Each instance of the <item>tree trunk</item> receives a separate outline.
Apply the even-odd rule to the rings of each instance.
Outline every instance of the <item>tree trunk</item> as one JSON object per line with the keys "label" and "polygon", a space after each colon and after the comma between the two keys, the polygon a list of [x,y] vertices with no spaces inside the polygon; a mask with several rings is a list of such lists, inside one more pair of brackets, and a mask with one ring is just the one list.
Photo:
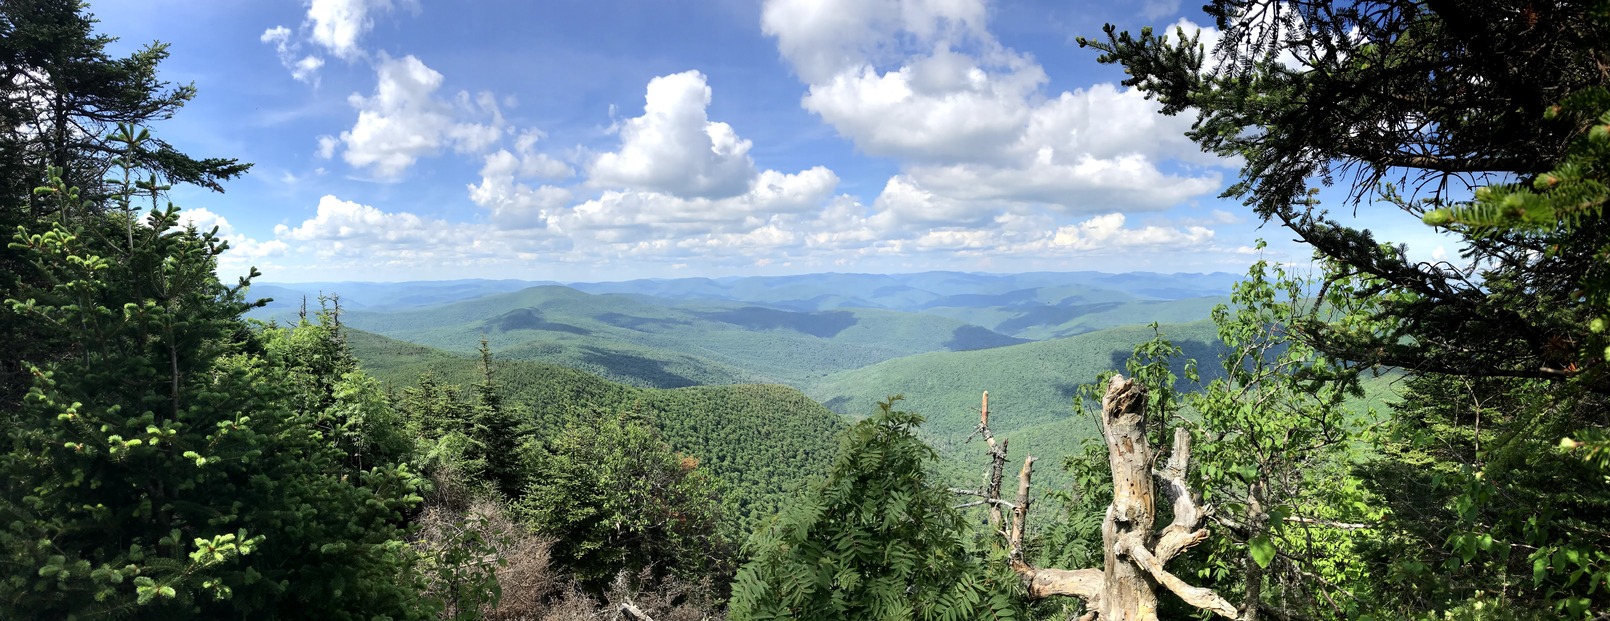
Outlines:
{"label": "tree trunk", "polygon": [[[1207,538],[1208,531],[1198,527],[1213,509],[1198,504],[1198,496],[1184,484],[1192,437],[1184,427],[1174,429],[1173,449],[1163,470],[1152,470],[1155,455],[1145,435],[1146,390],[1133,381],[1114,376],[1103,399],[1102,423],[1115,494],[1102,523],[1104,568],[1075,570],[1033,567],[1022,560],[1021,542],[1028,509],[1030,470],[1035,457],[1026,457],[1016,504],[1000,501],[998,484],[977,492],[957,491],[986,497],[981,504],[1013,506],[1013,522],[1003,534],[1010,549],[1011,566],[1024,579],[1030,598],[1039,599],[1055,595],[1074,596],[1084,599],[1087,611],[1080,621],[1157,621],[1158,587],[1171,591],[1187,604],[1229,619],[1241,619],[1238,610],[1212,590],[1193,587],[1164,569],[1170,560]],[[1160,531],[1155,531],[1157,480],[1164,482],[1163,492],[1172,506],[1173,521]],[[1007,456],[991,442],[991,472],[1000,472]],[[988,438],[987,415],[981,418],[979,430]]]}
{"label": "tree trunk", "polygon": [[1102,528],[1104,559],[1103,609],[1099,618],[1112,621],[1148,621],[1156,619],[1157,597],[1154,588],[1140,567],[1129,561],[1127,551],[1134,545],[1146,546],[1156,515],[1151,471],[1151,453],[1145,433],[1146,393],[1132,382],[1115,377],[1103,399],[1102,423],[1113,481],[1114,498],[1106,513]]}

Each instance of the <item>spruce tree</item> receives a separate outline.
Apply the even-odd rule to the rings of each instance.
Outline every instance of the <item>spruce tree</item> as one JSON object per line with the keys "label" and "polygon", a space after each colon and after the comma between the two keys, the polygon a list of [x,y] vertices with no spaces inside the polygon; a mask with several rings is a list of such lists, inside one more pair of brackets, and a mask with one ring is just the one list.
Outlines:
{"label": "spruce tree", "polygon": [[474,386],[475,400],[466,431],[471,441],[469,459],[475,465],[473,475],[485,481],[495,490],[508,499],[518,498],[524,489],[526,480],[525,466],[521,451],[525,434],[521,421],[505,407],[494,379],[492,357],[487,341],[483,337],[479,348],[482,379]]}
{"label": "spruce tree", "polygon": [[[1242,161],[1240,177],[1226,192],[1312,247],[1321,272],[1318,310],[1343,309],[1337,317],[1294,317],[1284,326],[1301,344],[1345,365],[1397,368],[1410,377],[1384,443],[1387,459],[1369,474],[1372,490],[1404,509],[1436,497],[1444,501],[1425,516],[1389,512],[1376,556],[1400,585],[1438,580],[1396,614],[1463,614],[1496,604],[1525,616],[1553,614],[1582,619],[1610,604],[1610,534],[1595,526],[1608,500],[1603,474],[1610,421],[1610,353],[1607,349],[1610,229],[1603,215],[1610,78],[1610,6],[1603,2],[1396,0],[1377,2],[1215,0],[1205,7],[1221,34],[1213,51],[1185,33],[1121,32],[1109,24],[1103,39],[1079,41],[1102,51],[1099,61],[1124,65],[1128,84],[1159,100],[1165,113],[1196,115],[1189,136],[1207,151]],[[1405,248],[1327,212],[1315,184],[1344,185],[1348,207],[1374,202],[1453,233],[1454,260],[1416,261]],[[1561,451],[1577,451],[1600,469],[1558,466]]]}
{"label": "spruce tree", "polygon": [[[163,618],[422,618],[432,607],[421,599],[401,519],[418,501],[419,480],[400,464],[382,464],[355,472],[318,426],[318,418],[294,407],[293,369],[262,353],[265,345],[239,316],[254,305],[241,296],[248,279],[227,287],[215,278],[216,257],[228,247],[215,233],[181,227],[178,208],[155,209],[142,219],[87,200],[57,175],[40,195],[59,203],[48,223],[19,231],[9,247],[33,264],[44,284],[23,288],[5,303],[39,339],[77,344],[67,355],[22,360],[32,381],[21,409],[12,412],[0,463],[0,615],[6,618],[71,618],[107,614]],[[136,149],[143,135],[127,127],[120,132]]]}
{"label": "spruce tree", "polygon": [[[1184,32],[1120,32],[1109,24],[1103,38],[1078,40],[1103,52],[1098,61],[1123,65],[1127,84],[1158,100],[1166,114],[1193,114],[1197,120],[1187,135],[1206,151],[1244,162],[1238,179],[1223,196],[1244,200],[1263,220],[1286,227],[1330,268],[1329,279],[1356,278],[1356,291],[1381,302],[1372,323],[1302,325],[1298,335],[1338,358],[1457,375],[1551,380],[1574,378],[1600,393],[1610,392],[1601,350],[1587,354],[1572,346],[1589,341],[1587,305],[1575,294],[1581,277],[1606,272],[1599,251],[1610,243],[1610,227],[1584,224],[1537,237],[1505,233],[1459,238],[1456,262],[1420,262],[1377,233],[1381,220],[1356,225],[1334,216],[1310,194],[1314,184],[1346,186],[1347,208],[1373,202],[1403,210],[1405,223],[1464,204],[1472,188],[1515,181],[1531,185],[1568,158],[1604,107],[1580,115],[1569,99],[1610,87],[1610,74],[1603,69],[1610,39],[1610,9],[1602,2],[1391,0],[1379,2],[1216,0],[1204,7],[1222,35],[1212,51]],[[1563,104],[1570,114],[1550,114]]]}
{"label": "spruce tree", "polygon": [[785,509],[748,544],[753,558],[740,570],[734,582],[730,618],[740,621],[771,619],[829,620],[956,620],[1011,619],[1022,615],[1018,578],[1003,568],[995,572],[968,549],[963,519],[950,492],[931,480],[928,469],[938,455],[914,434],[923,417],[893,408],[897,397],[879,404],[877,414],[858,423],[847,432],[831,474],[805,497]]}
{"label": "spruce tree", "polygon": [[[157,139],[132,146],[112,138],[118,125],[143,125],[170,117],[197,94],[194,85],[173,85],[158,78],[158,66],[169,55],[165,43],[151,43],[124,57],[111,57],[106,48],[117,39],[95,31],[97,22],[82,3],[72,0],[8,0],[0,3],[0,235],[8,241],[19,226],[33,227],[65,203],[34,195],[34,188],[50,184],[47,169],[55,167],[67,186],[79,188],[85,201],[73,206],[96,210],[110,206],[105,200],[119,189],[107,179],[121,160],[131,160],[132,167],[157,178],[159,185],[190,184],[222,192],[222,182],[243,175],[251,166],[231,158],[194,158]],[[0,412],[16,411],[31,381],[23,360],[37,361],[75,351],[77,343],[52,340],[34,329],[31,318],[0,310],[0,393]],[[0,243],[0,299],[14,297],[23,286],[41,286],[48,278],[19,250]]]}

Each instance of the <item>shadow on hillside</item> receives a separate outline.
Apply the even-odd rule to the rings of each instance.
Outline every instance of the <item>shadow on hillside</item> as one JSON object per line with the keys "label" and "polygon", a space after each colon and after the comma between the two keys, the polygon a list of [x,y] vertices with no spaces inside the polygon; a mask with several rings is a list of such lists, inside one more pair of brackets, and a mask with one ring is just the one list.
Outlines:
{"label": "shadow on hillside", "polygon": [[622,352],[605,350],[594,347],[581,347],[579,359],[582,363],[599,367],[618,377],[629,378],[630,383],[656,388],[676,388],[700,385],[698,381],[668,370],[665,362]]}
{"label": "shadow on hillside", "polygon": [[735,325],[751,330],[787,329],[822,338],[830,338],[859,322],[853,313],[846,311],[798,312],[759,307],[745,307],[736,310],[698,313],[701,318]]}
{"label": "shadow on hillside", "polygon": [[677,319],[641,317],[612,312],[595,315],[596,319],[610,325],[646,333],[653,333],[670,327],[691,325],[691,322]]}
{"label": "shadow on hillside", "polygon": [[966,351],[987,349],[1029,342],[1030,340],[1007,336],[979,326],[971,325],[964,325],[957,328],[953,331],[951,339],[943,344],[944,348],[950,351]]}
{"label": "shadow on hillside", "polygon": [[[1058,382],[1053,387],[1057,395],[1063,398],[1065,402],[1070,404],[1070,408],[1074,407],[1073,401],[1079,389],[1083,384],[1072,378],[1066,382]],[[1093,381],[1093,378],[1087,381]]]}
{"label": "shadow on hillside", "polygon": [[536,309],[527,308],[514,310],[488,322],[489,326],[501,332],[507,332],[519,330],[538,330],[569,333],[583,336],[592,334],[590,330],[571,325],[546,321]]}
{"label": "shadow on hillside", "polygon": [[1120,302],[1101,303],[1070,306],[1054,306],[1036,305],[1027,307],[1022,314],[1000,323],[996,328],[999,332],[1010,333],[1042,325],[1059,325],[1085,315],[1103,312],[1115,309],[1124,304]]}
{"label": "shadow on hillside", "polygon": [[833,412],[846,417],[853,417],[853,415],[865,415],[865,412],[855,413],[849,411],[858,403],[855,397],[841,396],[843,397],[833,397],[827,401],[821,402],[821,407],[825,407]]}

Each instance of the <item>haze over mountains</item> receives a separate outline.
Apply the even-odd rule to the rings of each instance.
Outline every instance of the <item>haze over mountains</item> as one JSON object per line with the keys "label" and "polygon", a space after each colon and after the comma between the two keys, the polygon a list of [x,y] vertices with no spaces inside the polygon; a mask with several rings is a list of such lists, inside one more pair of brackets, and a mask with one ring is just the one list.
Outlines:
{"label": "haze over mountains", "polygon": [[1239,276],[1230,273],[1186,274],[1071,272],[1042,272],[1015,274],[985,274],[954,272],[926,272],[909,274],[815,274],[769,277],[654,279],[588,283],[506,280],[469,280],[381,283],[359,282],[254,283],[252,295],[276,298],[269,308],[271,315],[294,311],[303,296],[338,293],[345,309],[355,311],[395,311],[420,308],[543,286],[563,286],[589,294],[620,294],[643,297],[662,305],[697,302],[744,303],[776,309],[809,312],[842,309],[877,309],[947,316],[1013,336],[1036,339],[1070,335],[1116,325],[1144,322],[1115,311],[1135,312],[1141,306],[1149,314],[1176,312],[1193,306],[1170,303],[1195,300],[1223,299]]}

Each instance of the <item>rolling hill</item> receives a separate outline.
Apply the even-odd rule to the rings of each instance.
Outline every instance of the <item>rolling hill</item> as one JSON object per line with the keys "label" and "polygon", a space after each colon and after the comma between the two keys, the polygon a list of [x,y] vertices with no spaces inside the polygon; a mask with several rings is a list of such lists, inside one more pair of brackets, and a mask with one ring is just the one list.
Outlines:
{"label": "rolling hill", "polygon": [[852,274],[811,274],[795,276],[718,279],[700,278],[571,284],[576,289],[589,292],[649,295],[668,300],[743,302],[799,311],[863,308],[900,311],[948,317],[1009,336],[1033,340],[1063,337],[1110,327],[1158,322],[1188,322],[1206,317],[1213,306],[1227,301],[1226,295],[1239,276],[1222,273],[1207,274],[1103,273],[1094,272],[999,274],[982,274],[951,272],[928,272],[896,275]]}
{"label": "rolling hill", "polygon": [[[837,451],[837,437],[848,423],[793,388],[773,385],[736,385],[665,389],[646,389],[621,384],[570,368],[518,360],[498,360],[494,369],[508,405],[521,414],[539,437],[552,436],[577,417],[608,416],[627,411],[649,418],[672,449],[695,457],[729,492],[728,508],[744,524],[775,513],[784,499],[807,481],[825,474]],[[467,386],[480,379],[478,360],[349,328],[347,342],[365,370],[394,389],[414,385],[422,373],[432,373],[439,383]]]}
{"label": "rolling hill", "polygon": [[445,281],[420,281],[393,283],[353,282],[253,283],[247,291],[247,297],[255,299],[267,298],[273,300],[263,308],[254,310],[249,316],[265,319],[277,317],[294,317],[306,299],[309,309],[316,309],[321,295],[339,294],[342,307],[346,310],[368,311],[395,310],[440,304],[522,289],[543,283],[514,280],[493,280],[469,279]]}
{"label": "rolling hill", "polygon": [[571,366],[641,387],[669,387],[750,382],[771,382],[798,385],[825,375],[915,353],[980,349],[1023,343],[1017,339],[946,317],[875,309],[846,309],[827,311],[793,311],[733,302],[678,303],[638,294],[590,294],[567,287],[541,286],[437,306],[394,312],[349,312],[343,322],[364,330],[451,351],[471,351],[483,336],[501,356]]}
{"label": "rolling hill", "polygon": [[[1151,321],[1182,322],[1205,317],[1205,310],[1223,299],[1239,276],[1224,273],[1192,274],[1053,272],[990,274],[951,272],[924,272],[892,275],[827,273],[769,277],[657,279],[569,284],[569,288],[586,293],[634,295],[661,306],[706,305],[729,307],[734,304],[808,313],[839,310],[874,309],[944,316],[1013,337],[1038,340]],[[489,280],[386,283],[255,283],[249,295],[275,298],[269,307],[253,312],[257,318],[293,317],[304,297],[315,302],[320,294],[339,293],[345,310],[372,312],[416,310],[559,283],[548,281]]]}
{"label": "rolling hill", "polygon": [[[844,416],[865,416],[877,400],[899,393],[907,396],[903,406],[928,416],[925,432],[952,474],[970,473],[979,463],[981,448],[963,443],[976,422],[979,393],[991,390],[994,431],[1013,442],[1013,454],[1059,455],[1077,450],[1081,439],[1095,435],[1095,426],[1074,412],[1071,396],[1102,371],[1121,368],[1134,345],[1153,336],[1142,324],[1163,321],[1165,333],[1211,370],[1216,356],[1213,328],[1204,319],[1237,279],[1230,275],[1057,273],[1001,274],[929,272],[899,275],[837,274],[715,279],[642,280],[612,283],[543,284],[510,290],[519,281],[367,284],[344,296],[344,324],[385,336],[360,335],[367,367],[394,382],[410,382],[428,368],[449,382],[472,383],[474,366],[465,357],[484,337],[509,370],[511,390],[517,388],[534,424],[549,429],[580,409],[635,407],[647,412],[677,411],[667,421],[681,421],[693,410],[700,425],[675,427],[683,445],[708,448],[713,437],[762,432],[742,420],[714,417],[709,408],[726,407],[754,414],[754,420],[769,421],[776,413],[756,411],[771,401],[790,402],[789,409],[821,407],[794,403],[800,393],[766,384],[792,385]],[[758,465],[700,456],[719,465],[730,479]],[[1048,484],[1060,477],[1053,459],[1043,469]]]}
{"label": "rolling hill", "polygon": [[967,295],[980,299],[1001,298],[1004,302],[1040,289],[1074,291],[1103,291],[1121,294],[1127,299],[1148,300],[1170,300],[1225,295],[1240,276],[1224,273],[1200,274],[1160,274],[1139,272],[1119,274],[1092,272],[1043,272],[1012,274],[941,272],[901,274],[846,274],[830,273],[783,276],[724,278],[649,279],[601,283],[575,283],[570,286],[590,293],[629,293],[683,300],[719,300],[748,302],[798,310],[823,310],[837,308],[880,308],[892,310],[917,311],[934,305],[938,301]]}

